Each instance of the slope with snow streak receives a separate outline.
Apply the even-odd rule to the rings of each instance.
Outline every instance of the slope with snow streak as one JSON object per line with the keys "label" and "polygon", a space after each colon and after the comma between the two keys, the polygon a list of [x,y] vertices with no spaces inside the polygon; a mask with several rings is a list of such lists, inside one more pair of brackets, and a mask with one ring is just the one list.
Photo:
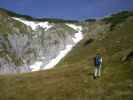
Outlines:
{"label": "slope with snow streak", "polygon": [[[67,55],[68,52],[70,52],[73,46],[71,45],[66,45],[65,49],[60,51],[60,52],[55,58],[51,59],[51,61],[46,65],[45,66],[44,68],[43,66],[43,70],[47,70],[52,68],[57,64],[58,64],[61,59],[66,55]],[[33,71],[37,71],[41,70],[41,68],[44,64],[43,65],[43,60],[41,61],[37,61],[32,65],[30,65],[31,70]]]}
{"label": "slope with snow streak", "polygon": [[61,59],[66,55],[67,55],[68,52],[70,52],[73,46],[71,45],[67,45],[64,50],[60,51],[60,52],[57,56],[57,57],[53,59],[43,68],[44,70],[53,68],[56,64],[58,64]]}
{"label": "slope with snow streak", "polygon": [[67,55],[78,42],[83,39],[82,31],[82,27],[81,26],[77,26],[73,24],[65,24],[68,26],[72,28],[78,32],[76,34],[75,32],[74,38],[72,38],[75,44],[73,45],[69,45],[71,44],[66,45],[66,48],[64,50],[60,51],[60,52],[57,57],[51,60],[44,68],[44,70],[53,68],[55,65],[59,63],[59,61]]}
{"label": "slope with snow streak", "polygon": [[46,31],[52,27],[54,25],[50,25],[49,22],[45,21],[47,22],[37,22],[24,20],[20,18],[12,17],[13,19],[21,22],[28,26],[29,26],[33,29],[32,30],[38,29],[36,28],[41,27],[45,29],[45,31]]}
{"label": "slope with snow streak", "polygon": [[75,43],[77,43],[81,40],[83,39],[82,31],[82,27],[81,26],[77,26],[73,24],[65,24],[68,26],[72,28],[78,32],[74,34],[76,35],[74,36],[76,37],[72,38]]}
{"label": "slope with snow streak", "polygon": [[[77,26],[73,24],[65,24],[68,26],[72,28],[78,32],[76,33],[75,34],[73,38],[72,36],[72,40],[73,40],[75,44],[73,45],[70,44],[66,45],[65,49],[61,51],[60,52],[55,58],[51,59],[51,61],[48,61],[50,62],[46,65],[43,64],[43,60],[41,61],[37,61],[32,65],[30,67],[32,71],[37,71],[41,70],[41,67],[44,66],[43,69],[43,70],[47,70],[53,68],[57,63],[58,65],[59,61],[67,55],[78,42],[83,39],[82,28],[81,26]],[[45,58],[44,56],[43,58]]]}
{"label": "slope with snow streak", "polygon": [[[33,71],[45,70],[53,68],[56,64],[58,64],[60,60],[66,56],[79,41],[83,39],[82,31],[82,27],[80,26],[78,26],[74,24],[70,24],[66,23],[65,25],[66,25],[71,28],[77,31],[72,38],[72,39],[74,43],[75,44],[71,44],[69,43],[65,45],[65,49],[60,51],[58,55],[54,58],[49,61],[48,64],[44,63],[45,61],[45,57],[40,57],[40,60],[36,61],[31,65],[29,66],[32,72]],[[47,22],[39,22],[29,21],[19,18],[12,17],[13,19],[21,22],[25,24],[26,25],[31,27],[33,31],[37,29],[39,26],[45,29],[45,31],[46,31],[52,27],[54,25],[51,25]]]}

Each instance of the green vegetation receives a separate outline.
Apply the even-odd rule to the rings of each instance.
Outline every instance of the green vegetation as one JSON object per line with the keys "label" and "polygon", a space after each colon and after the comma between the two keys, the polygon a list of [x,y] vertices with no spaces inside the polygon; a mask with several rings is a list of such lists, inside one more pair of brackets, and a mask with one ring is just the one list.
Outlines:
{"label": "green vegetation", "polygon": [[124,11],[117,13],[103,19],[103,21],[105,21],[107,23],[111,23],[111,29],[113,29],[113,27],[114,27],[120,23],[124,22],[125,20],[131,16],[133,16],[133,12],[131,11]]}
{"label": "green vegetation", "polygon": [[1,16],[0,21],[0,34],[3,35],[1,34],[8,35],[8,33],[12,32],[11,31],[8,26],[7,24]]}
{"label": "green vegetation", "polygon": [[0,35],[6,36],[6,37],[11,34],[15,33],[19,33],[23,34],[24,33],[28,33],[27,28],[26,27],[28,26],[26,26],[22,23],[18,21],[12,19],[8,19],[8,17],[6,16],[0,16]]}
{"label": "green vegetation", "polygon": [[[63,59],[61,63],[57,65],[54,69],[46,71],[42,71],[24,74],[12,75],[8,75],[0,76],[0,100],[133,100],[133,77],[132,72],[133,74],[133,53],[132,55],[133,49],[133,19],[125,20],[119,28],[114,28],[113,30],[106,33],[104,38],[99,38],[90,42],[85,42],[89,40],[88,33],[85,34],[85,38],[74,48],[70,54]],[[102,54],[104,63],[103,66],[102,77],[96,80],[93,79],[93,70],[94,68],[93,59],[97,51]],[[123,61],[123,57],[125,57]]]}
{"label": "green vegetation", "polygon": [[95,22],[97,20],[95,19],[86,19],[85,22]]}

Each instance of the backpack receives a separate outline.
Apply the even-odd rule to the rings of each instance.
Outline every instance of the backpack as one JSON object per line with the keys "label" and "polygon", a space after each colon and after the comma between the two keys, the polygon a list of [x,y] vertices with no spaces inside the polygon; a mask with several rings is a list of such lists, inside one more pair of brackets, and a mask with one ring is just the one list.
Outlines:
{"label": "backpack", "polygon": [[95,63],[96,65],[100,65],[102,62],[101,63],[101,58],[98,54],[95,59]]}

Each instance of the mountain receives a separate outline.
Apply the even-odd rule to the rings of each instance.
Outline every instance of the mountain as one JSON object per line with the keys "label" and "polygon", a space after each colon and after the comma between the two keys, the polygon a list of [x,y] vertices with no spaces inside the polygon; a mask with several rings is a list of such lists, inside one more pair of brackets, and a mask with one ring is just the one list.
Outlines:
{"label": "mountain", "polygon": [[47,21],[57,23],[62,23],[66,22],[69,23],[67,22],[74,23],[78,23],[78,21],[76,20],[68,20],[53,18],[35,18],[27,15],[19,14],[15,12],[10,11],[6,9],[0,8],[0,11],[5,13],[9,15],[10,16],[19,18],[23,18],[30,21]]}
{"label": "mountain", "polygon": [[0,53],[1,51],[0,60],[0,74],[5,74],[18,73],[36,71],[45,69],[49,69],[55,66],[60,60],[62,58],[83,38],[82,33],[82,27],[79,25],[75,25],[78,23],[74,21],[68,21],[62,20],[56,19],[58,20],[52,19],[38,19],[34,18],[24,15],[20,15],[6,10],[0,9],[0,46],[1,48]]}
{"label": "mountain", "polygon": [[[121,20],[123,21],[118,21],[124,15],[121,11],[121,17],[117,17],[117,14],[104,19],[90,22],[87,21],[75,23],[57,23],[45,21],[43,22],[36,22],[20,17],[11,16],[4,12],[5,13],[0,13],[0,33],[1,37],[0,39],[1,59],[5,59],[0,61],[1,69],[1,74],[7,74],[0,76],[0,100],[89,100],[132,100],[133,84],[133,74],[132,76],[133,68],[132,66],[133,62],[133,25],[133,16],[129,15]],[[48,70],[47,71],[43,65],[42,68],[37,67],[42,71],[32,72],[34,70],[28,70],[32,67],[27,65],[37,65],[34,67],[35,69],[40,62],[44,63],[52,61],[54,62],[54,58],[57,58],[61,51],[68,50],[67,55],[63,56],[59,63],[56,63],[53,69]],[[93,61],[94,57],[97,52],[101,53],[103,57],[102,77],[96,80],[93,79],[93,72],[94,66]],[[22,73],[23,68],[25,72],[29,72],[31,73]],[[117,20],[117,22],[114,26],[114,20]],[[21,73],[23,74],[12,74],[14,73]],[[36,61],[38,64],[34,64]],[[61,54],[65,54],[64,52]]]}

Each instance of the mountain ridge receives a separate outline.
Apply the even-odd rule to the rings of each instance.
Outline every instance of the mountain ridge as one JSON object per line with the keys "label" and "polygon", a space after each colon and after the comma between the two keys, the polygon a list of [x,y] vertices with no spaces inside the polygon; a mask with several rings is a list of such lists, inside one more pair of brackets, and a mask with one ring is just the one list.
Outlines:
{"label": "mountain ridge", "polygon": [[67,22],[72,23],[76,23],[79,21],[77,20],[68,20],[57,18],[37,18],[26,15],[20,14],[6,9],[2,8],[0,8],[0,11],[2,11],[13,17],[24,18],[27,20],[34,21],[47,21],[57,23],[62,23]]}

